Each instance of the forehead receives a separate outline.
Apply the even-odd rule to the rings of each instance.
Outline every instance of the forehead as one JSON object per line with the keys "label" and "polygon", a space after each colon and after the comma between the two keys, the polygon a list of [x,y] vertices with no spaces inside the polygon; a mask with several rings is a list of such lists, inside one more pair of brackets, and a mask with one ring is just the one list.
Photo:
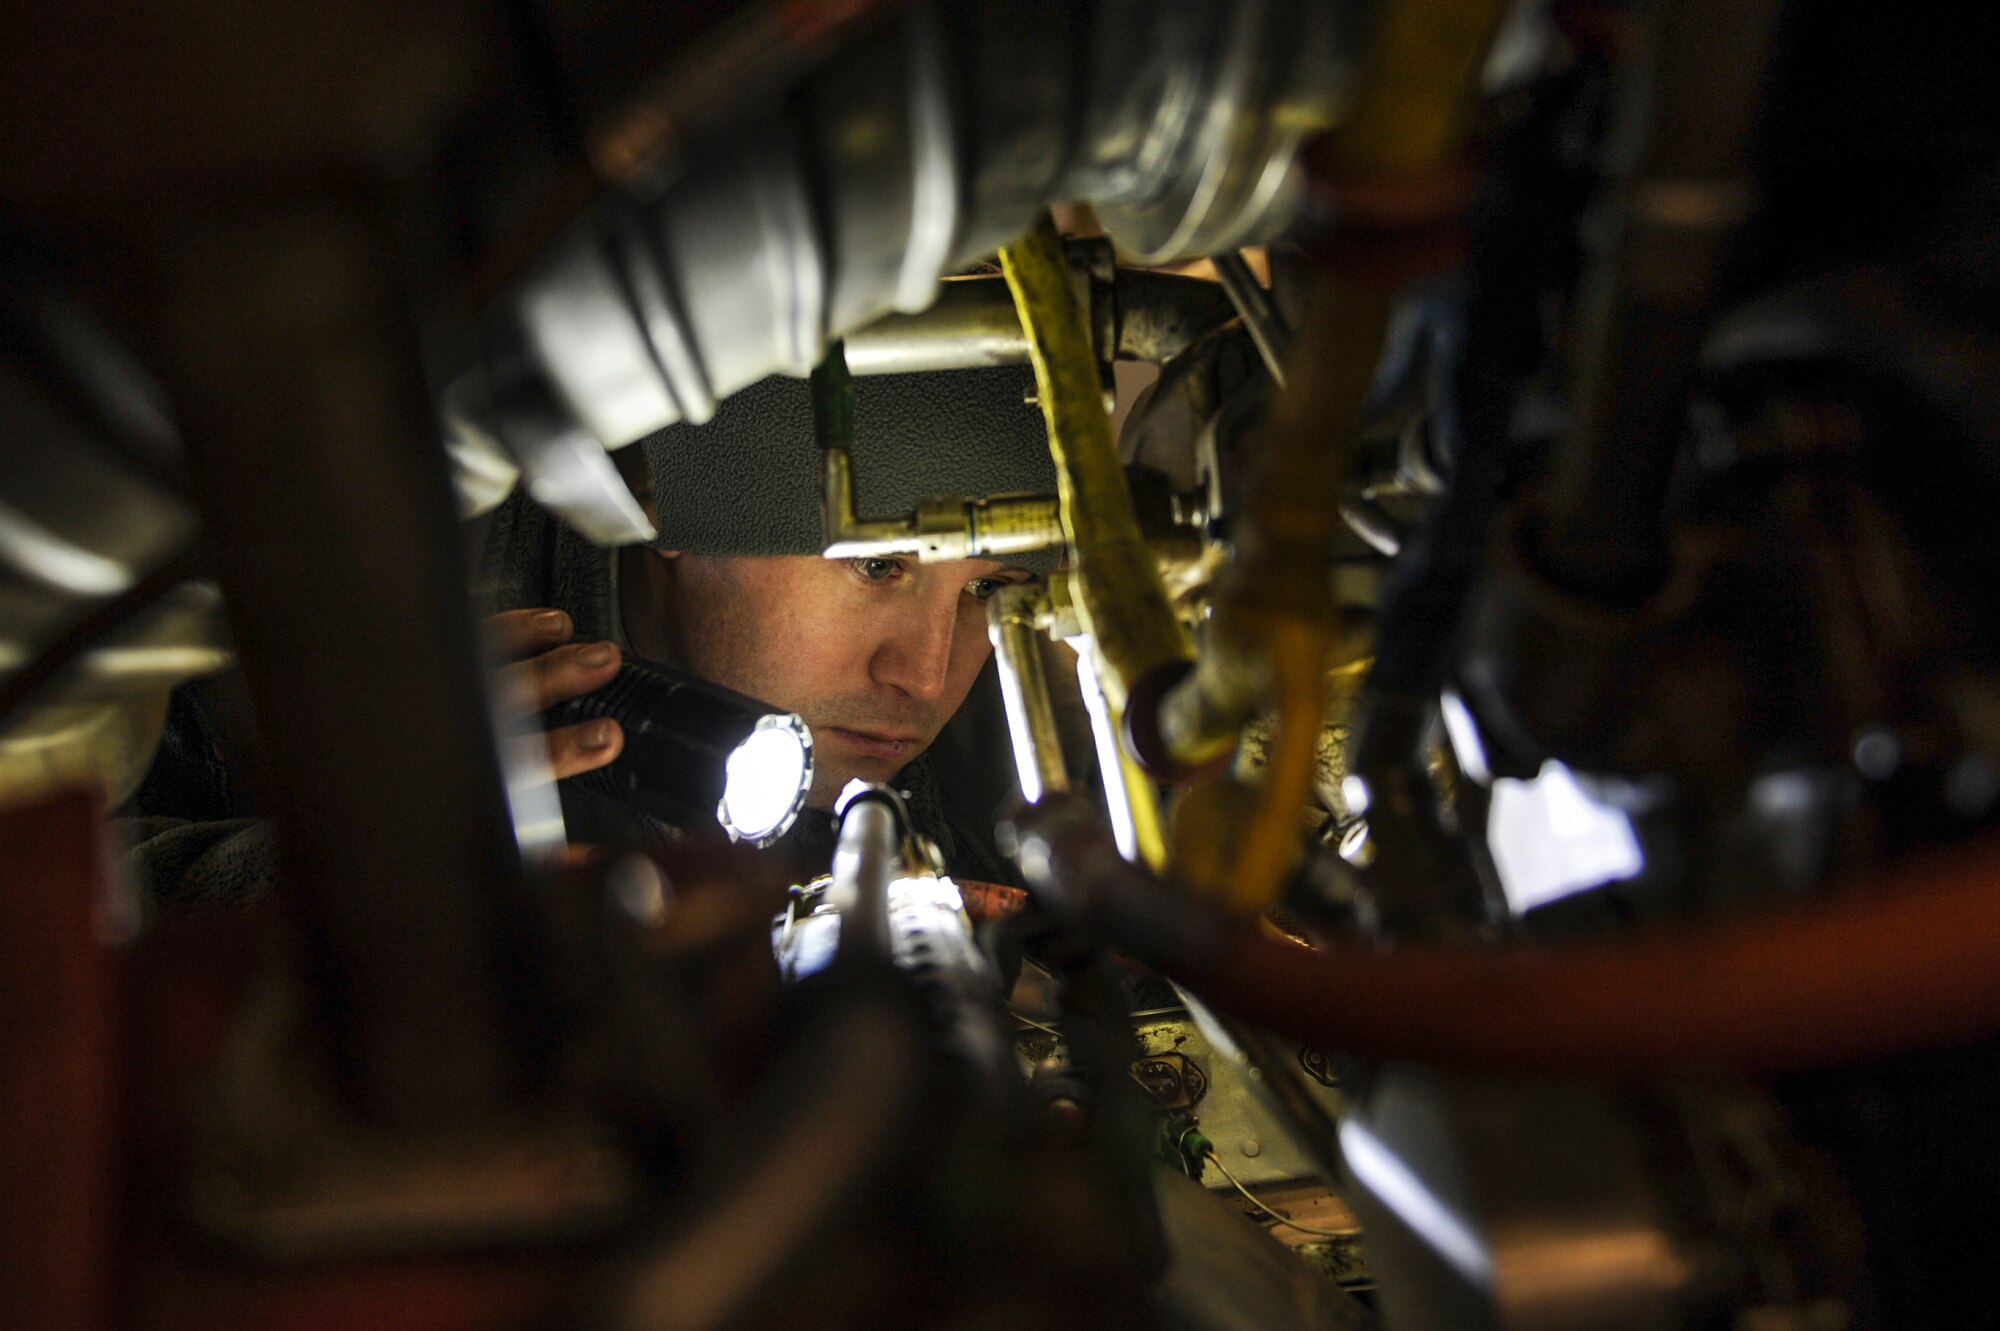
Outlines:
{"label": "forehead", "polygon": [[688,626],[692,631],[758,621],[775,624],[818,620],[820,609],[838,606],[847,576],[841,564],[813,555],[769,556],[726,556],[682,555],[676,577],[685,595],[679,610],[692,618]]}

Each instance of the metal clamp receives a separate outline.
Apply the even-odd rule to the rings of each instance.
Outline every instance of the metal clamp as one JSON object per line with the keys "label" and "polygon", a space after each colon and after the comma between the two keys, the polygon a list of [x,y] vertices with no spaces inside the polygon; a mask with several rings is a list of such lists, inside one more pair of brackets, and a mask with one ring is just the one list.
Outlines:
{"label": "metal clamp", "polygon": [[1064,542],[1058,498],[1053,495],[1024,494],[972,500],[944,498],[928,500],[903,518],[863,519],[854,510],[852,456],[846,448],[827,448],[823,453],[822,514],[825,557],[853,558],[913,555],[923,564],[977,558],[991,559],[1060,547]]}

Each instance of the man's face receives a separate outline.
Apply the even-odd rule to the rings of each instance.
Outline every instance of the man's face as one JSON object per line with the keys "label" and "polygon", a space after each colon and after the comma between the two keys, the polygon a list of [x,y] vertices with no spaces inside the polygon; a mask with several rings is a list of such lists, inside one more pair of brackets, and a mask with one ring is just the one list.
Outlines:
{"label": "man's face", "polygon": [[984,601],[999,587],[1029,575],[990,561],[972,560],[924,565],[908,558],[830,560],[815,556],[727,557],[648,552],[643,555],[644,586],[625,597],[628,630],[638,651],[804,717],[815,735],[815,774],[809,804],[825,810],[853,778],[884,782],[927,747],[963,701],[989,652]]}

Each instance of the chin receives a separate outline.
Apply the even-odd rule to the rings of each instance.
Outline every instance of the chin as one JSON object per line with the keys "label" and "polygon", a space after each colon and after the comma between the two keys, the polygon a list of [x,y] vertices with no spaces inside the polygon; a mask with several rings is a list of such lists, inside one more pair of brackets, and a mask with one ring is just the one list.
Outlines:
{"label": "chin", "polygon": [[841,762],[839,768],[820,767],[815,773],[813,786],[806,803],[807,807],[830,812],[849,783],[856,780],[880,783],[888,783],[901,766],[850,761]]}

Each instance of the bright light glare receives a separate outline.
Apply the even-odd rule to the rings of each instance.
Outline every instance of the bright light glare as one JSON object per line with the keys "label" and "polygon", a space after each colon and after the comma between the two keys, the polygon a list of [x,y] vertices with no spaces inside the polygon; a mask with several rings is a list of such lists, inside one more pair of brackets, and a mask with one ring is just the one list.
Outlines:
{"label": "bright light glare", "polygon": [[1397,1154],[1358,1119],[1348,1118],[1339,1125],[1338,1134],[1343,1156],[1354,1177],[1444,1259],[1477,1286],[1491,1289],[1495,1274],[1492,1259],[1480,1238]]}
{"label": "bright light glare", "polygon": [[1069,640],[1077,652],[1079,682],[1089,719],[1116,845],[1122,857],[1130,862],[1139,863],[1141,853],[1116,726],[1097,674],[1093,645],[1083,638]]}
{"label": "bright light glare", "polygon": [[1023,798],[1029,804],[1039,803],[1044,793],[1040,772],[1035,761],[1034,739],[1029,721],[1027,704],[1019,677],[1012,669],[1003,669],[998,672],[1011,745]]}
{"label": "bright light glare", "polygon": [[1445,690],[1440,697],[1440,711],[1450,743],[1461,770],[1471,779],[1481,785],[1490,785],[1492,775],[1477,724],[1463,700],[1455,691]]}
{"label": "bright light glare", "polygon": [[1645,864],[1630,817],[1623,811],[1593,799],[1564,764],[1549,759],[1532,781],[1501,778],[1494,781],[1488,827],[1489,844],[1506,898],[1517,915],[1542,904],[1613,881],[1632,878],[1641,872]]}
{"label": "bright light glare", "polygon": [[955,881],[948,877],[931,875],[895,878],[889,885],[888,896],[892,910],[931,908],[951,913],[963,912],[964,906],[962,894]]}
{"label": "bright light glare", "polygon": [[809,737],[796,717],[764,717],[757,729],[728,756],[725,769],[725,788],[717,818],[734,839],[760,843],[783,832],[790,824],[804,800],[811,780],[811,750]]}
{"label": "bright light glare", "polygon": [[773,940],[774,952],[782,973],[788,980],[796,981],[820,972],[834,959],[838,950],[840,916],[829,910],[797,920],[787,929],[784,915],[774,923]]}
{"label": "bright light glare", "polygon": [[[963,895],[950,877],[921,875],[895,878],[888,886],[887,897],[893,928],[899,934],[942,939],[949,930],[940,916],[957,917],[957,928],[970,943],[970,922],[965,920]],[[823,970],[837,956],[842,915],[822,902],[810,915],[794,919],[782,914],[773,921],[773,952],[785,978],[795,981]],[[977,965],[980,954],[973,948],[965,954],[968,964]]]}

